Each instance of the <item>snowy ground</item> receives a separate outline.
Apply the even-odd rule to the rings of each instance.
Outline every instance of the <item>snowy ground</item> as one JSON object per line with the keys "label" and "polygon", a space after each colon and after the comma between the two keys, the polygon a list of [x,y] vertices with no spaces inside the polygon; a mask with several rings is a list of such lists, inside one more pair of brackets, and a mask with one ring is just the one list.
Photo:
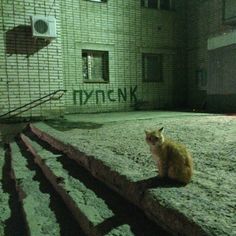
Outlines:
{"label": "snowy ground", "polygon": [[[61,123],[59,128],[53,121],[51,125],[64,131],[64,135],[68,135],[79,145],[80,149],[95,155],[102,156],[103,153],[112,153],[111,158],[118,156],[136,163],[140,167],[140,171],[144,173],[150,172],[150,176],[157,174],[156,167],[151,158],[151,155],[148,147],[144,140],[144,130],[150,128],[158,128],[164,126],[166,135],[177,141],[184,143],[193,155],[194,163],[194,174],[192,182],[185,187],[161,188],[154,188],[149,190],[156,194],[159,200],[163,200],[167,206],[170,206],[182,212],[204,228],[212,235],[236,235],[236,219],[235,215],[236,203],[236,116],[228,116],[191,113],[143,113],[139,113],[124,113],[112,114],[96,115],[68,116],[64,126]],[[76,122],[81,125],[76,128]],[[125,167],[123,171],[128,171]],[[130,169],[131,174],[134,169]]]}
{"label": "snowy ground", "polygon": [[122,158],[128,166],[116,166],[123,171],[123,175],[135,176],[138,171],[143,174],[143,179],[147,179],[159,174],[151,157],[150,151],[145,141],[144,129],[164,127],[166,136],[185,144],[189,150],[193,154],[194,166],[194,174],[192,182],[184,187],[157,187],[147,190],[153,193],[157,200],[166,207],[172,208],[182,213],[204,229],[210,235],[236,235],[236,219],[235,215],[236,205],[236,116],[230,116],[190,113],[166,112],[132,112],[130,113],[119,113],[72,115],[66,116],[64,120],[47,122],[47,124],[58,130],[63,131],[57,134],[65,137],[65,139],[79,147],[80,150],[92,155],[101,157],[105,154],[109,157],[111,163],[115,163],[113,158],[117,158],[117,163]]}

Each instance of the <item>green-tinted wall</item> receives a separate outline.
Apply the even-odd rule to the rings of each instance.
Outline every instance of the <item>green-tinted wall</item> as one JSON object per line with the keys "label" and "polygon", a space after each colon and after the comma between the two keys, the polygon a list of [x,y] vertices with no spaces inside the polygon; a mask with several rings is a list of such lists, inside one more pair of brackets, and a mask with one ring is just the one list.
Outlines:
{"label": "green-tinted wall", "polygon": [[235,47],[228,46],[216,48],[213,50],[207,50],[208,40],[209,39],[227,34],[235,30],[235,24],[230,25],[224,23],[224,3],[227,3],[227,9],[235,9],[236,5],[236,1],[218,0],[206,0],[202,1],[190,0],[187,3],[187,10],[188,42],[187,50],[188,72],[188,102],[190,107],[200,109],[205,109],[209,111],[219,112],[236,111],[236,83],[235,70],[236,66],[235,53]]}
{"label": "green-tinted wall", "polygon": [[[50,101],[21,115],[28,116],[44,116],[52,113],[61,114],[64,110],[68,113],[81,112],[93,112],[140,109],[168,108],[185,105],[186,100],[185,49],[186,44],[185,13],[185,7],[184,0],[177,1],[175,11],[168,11],[142,8],[140,2],[136,0],[129,0],[109,1],[105,3],[92,2],[84,0],[52,1],[17,0],[13,1],[2,0],[0,6],[0,91],[1,95],[0,106],[0,114],[16,108],[56,90],[65,88],[69,92],[59,101]],[[82,49],[103,50],[109,52],[109,83],[105,84],[94,83],[90,84],[82,83]],[[50,15],[56,17],[57,23],[57,38],[49,42],[42,40],[34,40],[31,35],[30,20],[30,15]],[[163,53],[163,82],[157,83],[142,83],[142,53]]]}
{"label": "green-tinted wall", "polygon": [[[38,116],[63,113],[88,112],[124,111],[136,109],[168,109],[180,107],[203,108],[210,110],[235,110],[235,92],[222,90],[220,94],[212,90],[211,84],[227,84],[233,79],[226,72],[220,77],[213,76],[214,72],[209,71],[211,64],[216,58],[209,60],[210,55],[207,49],[207,40],[211,37],[232,30],[236,27],[223,24],[223,0],[206,0],[202,1],[190,0],[176,0],[176,11],[169,11],[143,8],[138,0],[125,0],[109,1],[105,3],[91,2],[86,0],[48,1],[17,0],[13,1],[2,0],[0,4],[0,114],[18,107],[58,89],[67,89],[66,95],[59,101],[51,101],[29,111],[23,116]],[[82,49],[109,51],[109,83],[84,83],[82,76]],[[49,42],[42,40],[35,40],[31,37],[30,20],[30,15],[51,15],[57,18],[57,38]],[[142,82],[142,53],[163,53],[163,82]],[[225,53],[225,58],[231,62],[235,56]],[[236,66],[232,63],[228,70]]]}
{"label": "green-tinted wall", "polygon": [[[81,0],[79,1],[68,0],[66,1],[61,1],[62,25],[63,58],[64,64],[64,76],[65,86],[68,91],[66,97],[66,112],[98,112],[103,111],[130,110],[136,108],[142,108],[146,109],[157,108],[168,108],[183,105],[185,101],[185,91],[186,87],[184,62],[185,58],[184,47],[185,49],[185,26],[184,1],[177,1],[176,7],[176,11],[162,11],[155,9],[146,9],[141,7],[140,1],[134,0],[129,0],[109,1],[106,3],[100,3]],[[107,84],[96,83],[90,84],[83,83],[82,74],[82,58],[81,49],[88,49],[109,51],[109,60],[110,82]],[[162,53],[164,56],[164,81],[159,83],[142,83],[142,53]]]}
{"label": "green-tinted wall", "polygon": [[[49,93],[59,89],[64,88],[63,81],[62,65],[61,34],[61,28],[60,5],[57,0],[52,7],[52,1],[40,1],[16,0],[12,1],[6,0],[1,0],[0,5],[0,114],[2,114],[46,95]],[[50,42],[43,40],[34,40],[31,35],[30,15],[48,15],[49,13],[57,18],[58,38]],[[64,106],[63,98],[59,101],[48,102],[21,115],[23,116],[41,116],[47,114],[61,114]]]}

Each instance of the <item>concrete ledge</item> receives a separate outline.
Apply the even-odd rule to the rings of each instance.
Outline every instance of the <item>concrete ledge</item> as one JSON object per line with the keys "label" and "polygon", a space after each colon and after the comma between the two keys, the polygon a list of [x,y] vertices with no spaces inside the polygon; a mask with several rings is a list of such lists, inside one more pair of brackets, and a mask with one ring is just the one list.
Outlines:
{"label": "concrete ledge", "polygon": [[148,220],[138,209],[123,199],[113,191],[109,189],[103,184],[93,177],[83,168],[75,165],[74,161],[70,160],[67,156],[62,153],[56,153],[49,147],[31,135],[28,137],[22,134],[21,139],[25,146],[32,154],[35,162],[41,169],[46,177],[52,185],[56,191],[62,198],[67,206],[70,210],[85,233],[92,236],[113,235],[136,235],[136,232],[142,232],[143,235],[155,236],[158,232],[163,235],[167,235],[167,233]]}
{"label": "concrete ledge", "polygon": [[[91,172],[93,176],[102,181],[108,186],[133,203],[143,210],[144,213],[151,219],[174,235],[189,235],[194,236],[207,235],[208,233],[198,224],[191,219],[186,215],[175,208],[166,204],[164,199],[159,198],[155,191],[149,190],[153,183],[152,179],[156,181],[155,177],[156,173],[150,174],[150,170],[146,173],[140,170],[140,166],[134,164],[136,163],[129,163],[129,160],[123,158],[118,155],[114,158],[107,157],[105,153],[102,157],[92,155],[81,152],[79,146],[76,144],[71,143],[71,139],[62,135],[62,133],[51,128],[42,123],[38,124],[30,125],[30,130],[41,139],[48,143],[55,148],[63,152],[78,163]],[[128,170],[126,173],[126,168],[133,171],[131,175]]]}
{"label": "concrete ledge", "polygon": [[[40,191],[39,183],[34,180],[35,172],[28,169],[26,159],[22,155],[18,146],[16,143],[11,143],[10,148],[12,163],[12,176],[14,179],[16,184],[16,188],[19,195],[19,199],[22,205],[23,213],[25,219],[27,230],[27,235],[49,235],[60,236],[60,229],[58,224],[54,212],[50,208],[50,200],[49,195],[44,193]],[[44,228],[51,229],[50,232]]]}
{"label": "concrete ledge", "polygon": [[21,138],[24,144],[29,151],[33,154],[35,163],[39,166],[46,177],[52,185],[58,194],[60,195],[70,211],[71,211],[73,215],[85,233],[92,236],[95,235],[102,235],[98,232],[97,232],[95,227],[94,227],[96,223],[87,217],[81,209],[80,206],[82,203],[77,201],[71,196],[70,191],[70,190],[65,188],[67,187],[62,183],[58,182],[59,178],[64,180],[65,175],[55,174],[53,170],[45,163],[46,159],[38,154],[40,147],[38,148],[33,147],[32,143],[26,136],[22,135],[21,134]]}
{"label": "concrete ledge", "polygon": [[3,149],[0,145],[0,213],[0,235],[4,235],[5,226],[5,222],[9,217],[10,219],[11,211],[9,205],[9,199],[10,197],[8,193],[4,192],[3,187],[3,170],[5,162],[5,154]]}

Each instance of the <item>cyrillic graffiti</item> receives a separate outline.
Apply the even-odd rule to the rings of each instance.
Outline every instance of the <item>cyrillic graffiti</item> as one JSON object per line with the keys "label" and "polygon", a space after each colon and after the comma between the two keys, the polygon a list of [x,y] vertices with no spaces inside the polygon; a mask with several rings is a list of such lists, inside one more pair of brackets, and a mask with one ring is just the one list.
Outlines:
{"label": "cyrillic graffiti", "polygon": [[96,104],[110,102],[120,102],[124,101],[126,102],[128,98],[129,98],[131,102],[136,102],[137,100],[136,91],[137,93],[137,86],[133,87],[128,88],[130,89],[124,88],[118,88],[116,93],[115,94],[115,90],[111,89],[107,90],[74,90],[73,93],[73,98],[74,104],[86,105],[90,99],[95,99],[96,103]]}

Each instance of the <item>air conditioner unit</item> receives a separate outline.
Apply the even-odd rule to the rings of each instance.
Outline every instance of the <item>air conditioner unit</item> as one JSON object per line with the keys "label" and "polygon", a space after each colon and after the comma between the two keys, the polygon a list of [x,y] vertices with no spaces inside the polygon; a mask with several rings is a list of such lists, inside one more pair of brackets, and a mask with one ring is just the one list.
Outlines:
{"label": "air conditioner unit", "polygon": [[51,39],[56,38],[56,21],[55,17],[51,16],[45,16],[37,15],[33,15],[32,17],[31,15],[31,19],[32,33],[33,37],[40,38]]}

